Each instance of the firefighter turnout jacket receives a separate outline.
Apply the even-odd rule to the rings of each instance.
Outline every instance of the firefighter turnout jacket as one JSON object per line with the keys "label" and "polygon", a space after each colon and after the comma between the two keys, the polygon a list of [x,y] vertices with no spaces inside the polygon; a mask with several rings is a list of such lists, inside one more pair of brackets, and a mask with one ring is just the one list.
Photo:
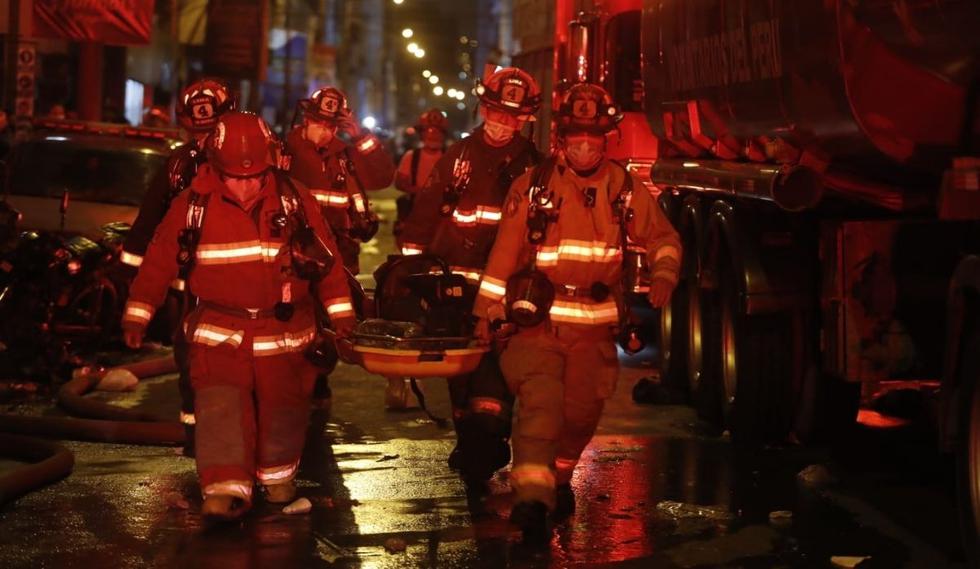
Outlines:
{"label": "firefighter turnout jacket", "polygon": [[365,199],[364,192],[384,189],[390,185],[395,175],[395,166],[391,157],[379,140],[372,135],[363,136],[348,144],[336,137],[323,149],[303,137],[302,126],[290,131],[286,138],[286,152],[290,157],[289,174],[309,188],[334,234],[344,256],[345,265],[356,274],[358,242],[350,233],[356,222],[354,216],[367,213],[369,205]]}
{"label": "firefighter turnout jacket", "polygon": [[540,157],[532,142],[517,134],[508,144],[496,148],[485,141],[481,126],[468,137],[450,147],[434,167],[427,183],[416,195],[413,210],[404,224],[402,254],[428,253],[441,257],[453,271],[461,274],[474,284],[478,283],[494,240],[502,215],[501,208],[512,181],[537,163]]}
{"label": "firefighter turnout jacket", "polygon": [[[282,300],[298,306],[312,302],[308,283],[292,273],[286,231],[275,227],[271,219],[282,210],[281,200],[276,186],[280,178],[270,175],[256,205],[246,212],[230,195],[215,171],[204,164],[191,186],[196,194],[209,195],[188,285],[200,301],[247,311],[270,311]],[[188,224],[190,192],[185,192],[176,198],[149,246],[144,261],[132,286],[123,321],[124,326],[144,328],[164,298],[168,287],[178,276],[178,236]],[[277,353],[281,350],[299,351],[313,338],[312,320],[300,329],[296,322],[286,321],[269,330],[268,338],[256,338],[252,350],[255,356]],[[328,276],[318,283],[318,293],[328,314],[336,321],[355,317],[348,287],[341,263],[335,263]],[[210,344],[241,340],[234,331],[215,323],[199,323],[190,342]],[[336,253],[335,241],[319,215],[309,215],[308,220],[315,233]],[[317,212],[316,202],[309,192],[297,184],[306,212]]]}
{"label": "firefighter turnout jacket", "polygon": [[[504,301],[508,278],[529,265],[533,257],[537,269],[546,274],[558,291],[548,314],[551,324],[582,326],[616,326],[620,319],[623,242],[621,232],[624,228],[630,240],[646,249],[653,280],[660,279],[676,285],[680,267],[681,247],[677,233],[641,182],[634,177],[628,203],[622,204],[631,212],[622,223],[617,213],[616,200],[625,187],[626,170],[614,162],[605,161],[591,177],[579,177],[559,159],[554,165],[545,186],[554,193],[551,207],[557,217],[547,228],[543,242],[536,246],[529,244],[527,221],[533,170],[516,181],[505,203],[502,222],[480,286],[473,313],[479,318],[488,318],[488,309]],[[613,292],[604,299],[590,298],[589,292],[597,282]]]}

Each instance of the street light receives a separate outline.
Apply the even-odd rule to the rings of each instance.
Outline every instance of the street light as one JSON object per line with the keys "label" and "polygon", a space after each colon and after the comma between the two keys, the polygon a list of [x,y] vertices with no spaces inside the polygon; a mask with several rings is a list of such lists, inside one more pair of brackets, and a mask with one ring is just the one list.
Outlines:
{"label": "street light", "polygon": [[444,90],[442,86],[436,85],[433,89],[433,93],[437,96],[442,96],[444,92]]}
{"label": "street light", "polygon": [[451,88],[447,90],[447,95],[451,98],[456,98],[457,96],[457,91],[455,88]]}
{"label": "street light", "polygon": [[439,77],[435,75],[430,75],[428,78],[429,82],[434,85],[438,83],[439,81]]}
{"label": "street light", "polygon": [[402,36],[407,39],[413,37],[414,33],[414,31],[410,28],[406,28],[401,31]]}
{"label": "street light", "polygon": [[420,49],[418,44],[415,42],[410,42],[406,47],[407,51],[414,54],[416,51]]}
{"label": "street light", "polygon": [[432,75],[431,71],[427,69],[426,69],[422,71],[422,76],[427,79]]}
{"label": "street light", "polygon": [[415,57],[420,59],[424,57],[426,53],[424,49],[420,48],[414,52]]}
{"label": "street light", "polygon": [[392,0],[395,5],[399,5],[403,4],[404,0]]}

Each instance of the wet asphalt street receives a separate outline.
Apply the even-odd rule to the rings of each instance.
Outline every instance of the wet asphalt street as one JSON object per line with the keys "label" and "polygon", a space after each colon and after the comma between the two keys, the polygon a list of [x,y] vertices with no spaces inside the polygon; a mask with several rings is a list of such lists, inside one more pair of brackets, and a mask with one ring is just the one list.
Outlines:
{"label": "wet asphalt street", "polygon": [[[204,527],[199,516],[200,501],[193,461],[178,454],[180,449],[68,442],[77,459],[72,476],[0,509],[0,568],[71,567],[219,567],[233,569],[296,567],[664,567],[832,567],[832,556],[867,558],[859,567],[957,567],[956,524],[944,466],[921,433],[863,428],[837,448],[775,447],[751,450],[735,449],[726,438],[704,436],[690,408],[641,406],[632,403],[629,392],[636,379],[651,372],[648,353],[625,361],[618,392],[608,406],[597,437],[586,451],[573,481],[578,499],[577,514],[559,527],[547,548],[530,548],[520,543],[518,529],[506,522],[511,503],[506,471],[493,480],[493,493],[485,501],[468,502],[461,483],[445,464],[454,436],[417,410],[386,412],[383,406],[384,379],[343,364],[333,376],[334,406],[330,413],[314,412],[299,476],[300,493],[314,503],[310,514],[289,516],[259,500],[242,524]],[[173,376],[143,381],[135,393],[94,395],[122,405],[176,413],[178,397]],[[443,380],[424,380],[427,397],[436,413],[447,417],[449,408]],[[810,465],[823,465],[836,480],[817,486],[802,484],[797,474]],[[0,411],[51,412],[42,402],[2,404]],[[366,248],[364,266],[372,267],[391,243]],[[0,461],[0,472],[17,465]],[[390,216],[393,204],[379,203]]]}

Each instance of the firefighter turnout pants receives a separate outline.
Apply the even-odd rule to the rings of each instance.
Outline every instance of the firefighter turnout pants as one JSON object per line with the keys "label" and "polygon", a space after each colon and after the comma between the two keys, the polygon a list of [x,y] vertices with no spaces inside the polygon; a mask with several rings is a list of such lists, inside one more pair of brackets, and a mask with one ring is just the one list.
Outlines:
{"label": "firefighter turnout pants", "polygon": [[191,380],[196,394],[196,461],[203,495],[230,495],[251,501],[253,479],[264,485],[284,484],[295,477],[304,442],[316,369],[306,358],[304,352],[315,336],[313,308],[299,309],[287,323],[270,318],[249,319],[217,313],[211,309],[200,307],[189,315],[185,325],[190,347]]}
{"label": "firefighter turnout pants", "polygon": [[614,391],[618,374],[617,352],[609,326],[554,326],[547,323],[518,332],[511,340],[501,356],[501,367],[508,383],[518,402],[515,431],[512,439],[513,457],[511,483],[515,493],[515,503],[538,501],[554,509],[556,484],[569,483],[581,454],[593,436],[605,403]]}

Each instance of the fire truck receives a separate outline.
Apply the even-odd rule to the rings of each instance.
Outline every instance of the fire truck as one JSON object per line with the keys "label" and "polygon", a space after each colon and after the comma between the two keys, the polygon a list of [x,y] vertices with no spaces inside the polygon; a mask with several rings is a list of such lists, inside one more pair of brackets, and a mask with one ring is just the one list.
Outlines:
{"label": "fire truck", "polygon": [[[586,81],[605,85],[625,115],[618,132],[609,135],[610,152],[647,180],[684,241],[683,275],[670,305],[659,314],[661,380],[666,386],[684,390],[702,418],[741,439],[817,438],[857,419],[859,397],[899,386],[933,391],[940,403],[936,421],[943,449],[956,453],[962,519],[968,554],[977,561],[980,515],[980,8],[974,0],[560,0],[515,2],[515,37],[522,47],[513,62],[531,71],[552,96],[565,85]],[[539,144],[547,148],[553,133],[538,131]]]}

